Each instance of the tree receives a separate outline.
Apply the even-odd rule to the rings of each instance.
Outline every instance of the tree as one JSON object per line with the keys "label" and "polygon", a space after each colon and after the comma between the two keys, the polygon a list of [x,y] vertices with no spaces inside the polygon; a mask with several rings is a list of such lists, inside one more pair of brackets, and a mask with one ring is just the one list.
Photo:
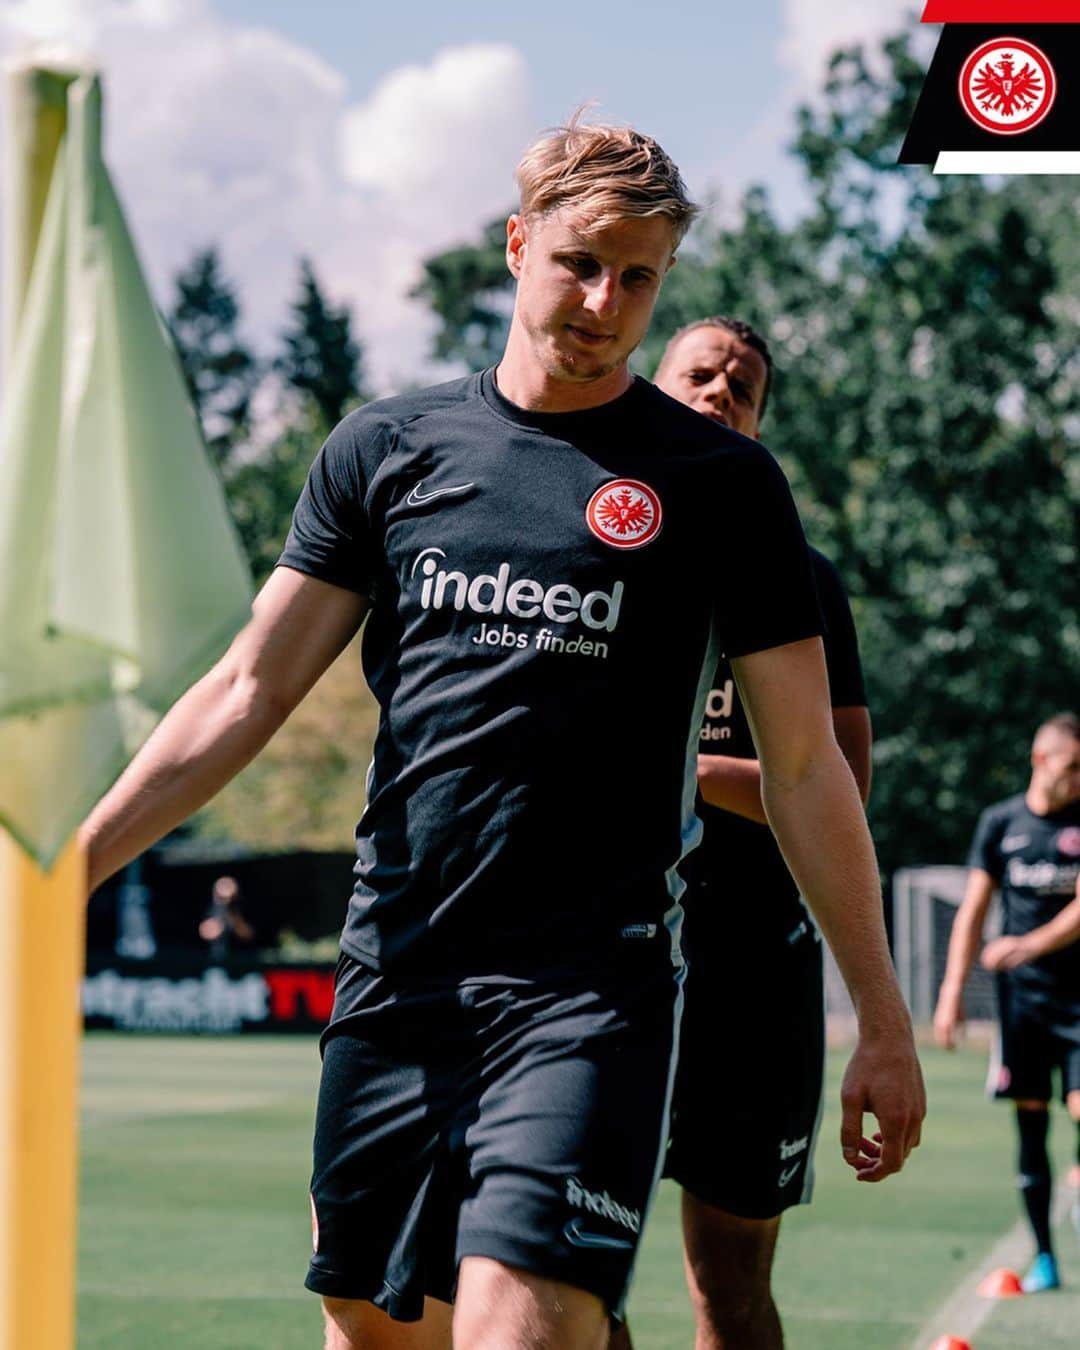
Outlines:
{"label": "tree", "polygon": [[776,421],[804,484],[814,484],[819,517],[860,597],[860,619],[878,733],[874,818],[887,865],[961,856],[979,806],[1024,785],[1029,738],[1037,722],[1075,700],[1074,671],[1080,651],[1075,599],[1080,532],[1080,484],[1068,468],[1067,386],[1074,343],[1056,312],[1076,313],[1075,277],[1059,274],[1039,197],[1006,184],[908,170],[899,228],[887,236],[879,223],[882,183],[896,179],[895,152],[910,109],[912,81],[905,43],[890,43],[891,80],[873,79],[858,52],[835,59],[824,112],[802,114],[798,148],[817,191],[817,211],[806,228],[821,239],[825,280],[840,284],[843,305],[800,316],[796,328],[808,345],[783,385],[802,405],[804,415]]}
{"label": "tree", "polygon": [[261,585],[272,571],[281,552],[289,527],[293,510],[305,482],[308,470],[326,430],[316,415],[307,415],[288,426],[256,456],[237,465],[226,486],[230,510],[253,571],[256,585]]}
{"label": "tree", "polygon": [[326,431],[338,423],[351,404],[363,401],[361,368],[362,347],[352,336],[350,314],[347,307],[334,308],[324,297],[309,259],[302,259],[300,266],[300,295],[292,304],[292,323],[282,336],[284,350],[274,364],[288,384],[314,403]]}
{"label": "tree", "polygon": [[440,322],[433,349],[436,359],[463,362],[470,370],[482,369],[495,363],[504,348],[512,306],[511,277],[505,264],[506,217],[502,216],[486,225],[478,246],[463,245],[434,256],[423,263],[424,277],[411,293],[413,297],[425,300]]}
{"label": "tree", "polygon": [[221,837],[262,850],[301,848],[340,850],[351,848],[354,828],[364,804],[364,782],[378,718],[377,704],[360,677],[359,639],[345,649],[258,758],[226,786],[199,818],[199,832],[204,836]]}
{"label": "tree", "polygon": [[167,320],[202,427],[205,438],[220,468],[225,469],[235,447],[244,441],[249,431],[250,402],[259,377],[258,365],[252,352],[239,336],[240,312],[235,291],[222,275],[218,253],[212,246],[197,252],[188,265],[175,277],[176,296]]}

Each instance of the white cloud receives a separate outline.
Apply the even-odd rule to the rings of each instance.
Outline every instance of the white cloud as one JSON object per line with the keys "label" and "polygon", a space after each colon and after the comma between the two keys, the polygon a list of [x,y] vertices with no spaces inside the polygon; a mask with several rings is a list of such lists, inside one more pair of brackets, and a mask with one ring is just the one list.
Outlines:
{"label": "white cloud", "polygon": [[783,219],[793,219],[808,206],[806,188],[787,151],[796,134],[795,111],[802,104],[815,102],[821,97],[828,60],[836,50],[863,44],[872,70],[881,71],[880,46],[882,39],[907,31],[913,36],[915,53],[928,58],[940,30],[935,26],[920,26],[921,0],[782,0],[782,26],[777,30],[776,57],[787,78],[779,78],[756,118],[739,138],[734,138],[709,172],[709,181],[720,186],[724,203],[734,202],[748,183],[768,183],[774,205]]}
{"label": "white cloud", "polygon": [[[340,274],[354,273],[361,307],[380,270],[402,296],[415,282],[419,258],[477,235],[478,227],[512,205],[515,194],[512,171],[531,133],[527,69],[516,49],[498,44],[479,44],[444,50],[426,67],[412,65],[399,68],[383,79],[366,102],[347,110],[342,122],[341,163],[345,179],[373,207],[380,222],[377,257],[357,258],[352,241],[340,240]],[[416,303],[403,303],[394,308],[394,322],[422,322],[426,334],[431,323]]]}
{"label": "white cloud", "polygon": [[388,75],[365,102],[349,107],[343,76],[313,53],[267,29],[246,28],[221,20],[208,0],[19,0],[0,4],[0,55],[11,55],[32,39],[71,42],[89,52],[102,68],[106,102],[106,153],[158,297],[167,301],[174,272],[203,244],[218,243],[257,341],[266,347],[285,322],[287,302],[295,291],[297,257],[309,255],[329,295],[352,305],[373,381],[381,390],[422,373],[432,324],[424,308],[406,298],[424,256],[469,237],[513,199],[512,168],[530,133],[527,71],[519,54],[507,46],[481,45],[444,50],[427,67],[407,66]]}
{"label": "white cloud", "polygon": [[[490,162],[500,166],[499,185],[505,198],[512,188],[504,168],[521,152],[520,133],[527,120],[526,73],[522,59],[513,47],[494,44],[458,47],[440,53],[428,67],[409,65],[394,71],[379,84],[368,102],[347,112],[343,129],[343,158],[346,177],[358,185],[399,196],[438,190],[440,214],[455,203],[468,202],[476,192],[490,196],[492,185]],[[492,108],[498,108],[498,119],[492,117]]]}
{"label": "white cloud", "polygon": [[780,47],[781,59],[794,74],[804,93],[819,87],[828,59],[835,50],[862,42],[871,48],[877,40],[905,30],[913,31],[919,26],[913,0],[820,0],[784,0],[784,30]]}

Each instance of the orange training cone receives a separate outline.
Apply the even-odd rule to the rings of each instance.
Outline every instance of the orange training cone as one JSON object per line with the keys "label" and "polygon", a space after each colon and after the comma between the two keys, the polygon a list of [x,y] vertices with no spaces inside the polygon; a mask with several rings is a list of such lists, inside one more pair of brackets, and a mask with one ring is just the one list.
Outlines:
{"label": "orange training cone", "polygon": [[969,1342],[960,1338],[949,1335],[945,1335],[937,1339],[930,1348],[930,1350],[973,1350]]}
{"label": "orange training cone", "polygon": [[978,1287],[978,1292],[982,1297],[996,1299],[1020,1296],[1023,1292],[1018,1275],[1012,1270],[1005,1268],[1000,1268],[990,1272]]}

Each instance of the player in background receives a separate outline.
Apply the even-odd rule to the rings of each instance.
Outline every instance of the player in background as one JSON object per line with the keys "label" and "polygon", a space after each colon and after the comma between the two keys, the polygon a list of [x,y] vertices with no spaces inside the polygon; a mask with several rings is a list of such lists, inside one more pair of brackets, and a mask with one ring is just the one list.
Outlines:
{"label": "player in background", "polygon": [[[688,973],[666,1174],[681,1184],[685,1267],[696,1320],[696,1350],[779,1350],[784,1337],[770,1283],[781,1214],[792,1205],[810,1202],[813,1186],[813,1153],[821,1114],[825,1042],[823,968],[820,938],[767,824],[762,806],[760,764],[729,662],[722,660],[713,679],[700,736],[697,772],[704,841],[682,866],[688,885],[683,940]],[[766,340],[744,321],[716,316],[688,325],[671,337],[654,378],[660,388],[700,413],[756,440],[772,382],[772,360]],[[835,734],[866,803],[871,776],[871,730],[852,615],[836,570],[821,552],[810,550],[825,627],[824,643]],[[629,1334],[614,1332],[612,1350],[629,1350]]]}
{"label": "player in background", "polygon": [[[981,814],[968,858],[969,874],[965,895],[953,922],[946,969],[935,1013],[935,1034],[940,1044],[952,1050],[963,1015],[963,988],[978,951],[994,890],[1001,892],[1003,933],[982,949],[981,964],[996,975],[999,1029],[987,1090],[996,1098],[1014,1101],[1019,1144],[1018,1183],[1036,1246],[1035,1260],[1021,1283],[1028,1293],[1057,1288],[1060,1281],[1051,1232],[1052,1175],[1047,1146],[1050,1102],[1057,1072],[1061,1096],[1077,1126],[1077,1154],[1068,1180],[1080,1188],[1080,719],[1072,712],[1055,715],[1037,729],[1031,751],[1031,777],[1026,791],[989,807]],[[1074,1197],[1074,1223],[1080,1219]]]}
{"label": "player in background", "polygon": [[[82,831],[95,884],[204,803],[256,753],[366,619],[362,660],[381,711],[331,1021],[324,1039],[312,1196],[314,1250],[306,1283],[323,1296],[328,1350],[430,1350],[453,1342],[470,1350],[599,1350],[621,1308],[665,1141],[682,978],[678,862],[699,828],[692,814],[696,738],[716,650],[729,655],[756,733],[767,813],[846,977],[861,1023],[844,1087],[843,1156],[870,1182],[897,1172],[919,1139],[925,1099],[908,1016],[888,958],[872,847],[855,785],[833,736],[812,571],[788,487],[767,451],[685,408],[627,370],[693,210],[675,166],[656,142],[632,130],[574,122],[531,145],[518,168],[522,208],[507,221],[507,264],[518,285],[505,355],[495,370],[364,406],[338,425],[313,463],[279,566],[256,599],[253,620],[214,669],[176,704]],[[882,1145],[863,1139],[863,1112],[878,1116]],[[715,502],[730,501],[732,520],[717,532]]]}

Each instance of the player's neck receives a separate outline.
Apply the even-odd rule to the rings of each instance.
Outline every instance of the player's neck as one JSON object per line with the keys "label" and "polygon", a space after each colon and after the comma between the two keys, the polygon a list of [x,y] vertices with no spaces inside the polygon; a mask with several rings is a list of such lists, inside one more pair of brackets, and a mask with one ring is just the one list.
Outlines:
{"label": "player's neck", "polygon": [[1033,814],[1040,816],[1047,816],[1059,808],[1050,800],[1049,796],[1041,786],[1033,782],[1029,786],[1025,796],[1026,804]]}
{"label": "player's neck", "polygon": [[569,380],[556,378],[543,366],[524,337],[513,327],[502,359],[496,368],[496,383],[500,393],[518,407],[532,412],[555,413],[582,411],[601,406],[618,398],[630,388],[634,379],[626,364],[595,380]]}

